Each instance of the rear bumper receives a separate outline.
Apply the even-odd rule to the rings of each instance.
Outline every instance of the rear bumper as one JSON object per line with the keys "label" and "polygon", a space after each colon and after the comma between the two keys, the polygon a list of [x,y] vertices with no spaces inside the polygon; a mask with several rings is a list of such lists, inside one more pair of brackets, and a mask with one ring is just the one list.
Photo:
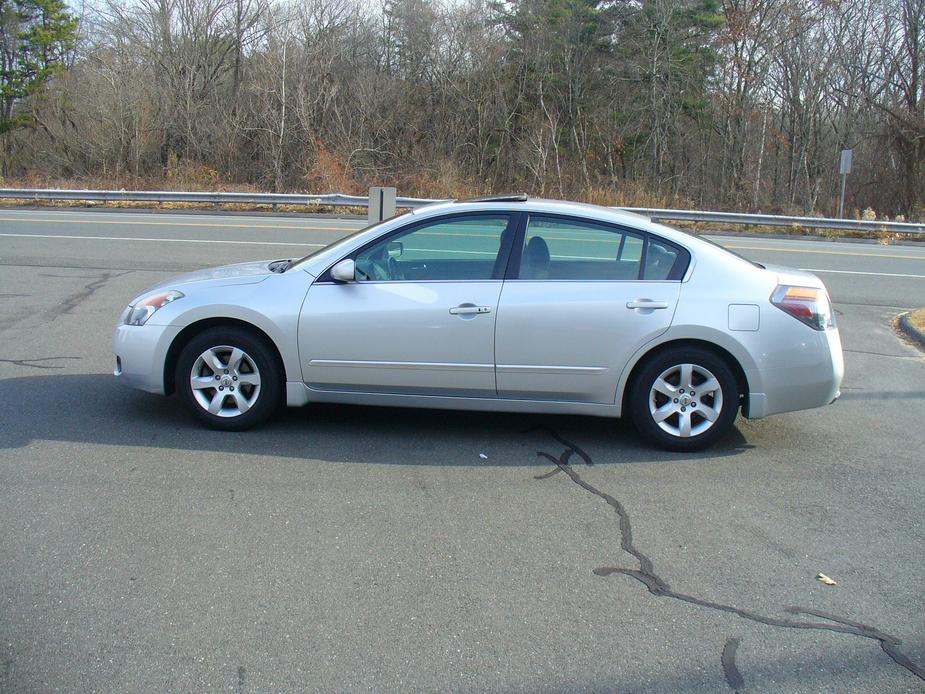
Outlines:
{"label": "rear bumper", "polygon": [[759,371],[760,388],[759,392],[751,392],[743,412],[748,418],[755,419],[773,414],[815,408],[833,403],[840,396],[840,388],[844,373],[844,362],[838,329],[829,329],[807,337],[788,354],[787,363],[771,364]]}
{"label": "rear bumper", "polygon": [[125,386],[153,393],[164,394],[164,365],[168,349],[181,328],[173,326],[161,326],[151,325],[137,326],[119,325],[114,332],[112,349],[116,357],[114,374],[118,382]]}

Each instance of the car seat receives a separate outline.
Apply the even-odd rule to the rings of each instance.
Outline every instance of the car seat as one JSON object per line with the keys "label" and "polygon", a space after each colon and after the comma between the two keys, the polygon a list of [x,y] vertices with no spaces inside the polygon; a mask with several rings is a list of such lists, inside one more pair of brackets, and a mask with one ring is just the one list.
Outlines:
{"label": "car seat", "polygon": [[547,242],[540,236],[535,236],[529,240],[524,253],[522,268],[520,275],[524,279],[549,279],[550,257],[550,253]]}

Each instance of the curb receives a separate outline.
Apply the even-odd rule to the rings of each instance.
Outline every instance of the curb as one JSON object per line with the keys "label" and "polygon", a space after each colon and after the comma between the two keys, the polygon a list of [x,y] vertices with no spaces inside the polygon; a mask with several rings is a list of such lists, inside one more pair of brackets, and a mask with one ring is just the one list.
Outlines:
{"label": "curb", "polygon": [[898,325],[901,331],[914,343],[921,349],[925,351],[925,333],[924,333],[913,326],[909,320],[909,317],[912,312],[907,312],[898,316]]}

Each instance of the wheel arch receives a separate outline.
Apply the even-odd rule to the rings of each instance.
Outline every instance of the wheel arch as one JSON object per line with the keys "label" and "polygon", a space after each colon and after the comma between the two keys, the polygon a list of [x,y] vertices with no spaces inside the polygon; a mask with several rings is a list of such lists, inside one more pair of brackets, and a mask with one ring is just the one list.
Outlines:
{"label": "wheel arch", "polygon": [[621,415],[628,412],[628,401],[635,380],[643,369],[648,361],[664,351],[679,347],[696,347],[710,351],[723,360],[731,369],[735,375],[739,392],[740,405],[747,409],[749,400],[750,384],[746,371],[739,359],[729,349],[708,339],[683,337],[679,337],[666,340],[655,345],[651,345],[637,353],[635,360],[626,369],[620,383],[616,401],[620,404]]}
{"label": "wheel arch", "polygon": [[178,359],[185,345],[191,340],[206,330],[216,327],[232,327],[247,330],[264,342],[271,352],[285,383],[286,375],[285,364],[279,348],[268,334],[258,326],[243,320],[229,317],[213,317],[199,320],[183,328],[175,337],[168,348],[164,362],[164,391],[166,395],[172,394],[176,389],[175,375]]}

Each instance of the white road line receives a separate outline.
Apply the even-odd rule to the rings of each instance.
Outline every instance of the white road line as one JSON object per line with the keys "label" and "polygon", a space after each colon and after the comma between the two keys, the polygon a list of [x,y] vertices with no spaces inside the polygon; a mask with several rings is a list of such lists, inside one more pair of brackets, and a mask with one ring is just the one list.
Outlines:
{"label": "white road line", "polygon": [[[117,237],[95,236],[0,233],[0,237],[79,240],[116,241],[141,242],[176,243],[239,245],[285,246],[294,247],[308,247],[321,248],[328,244],[230,240],[206,239],[181,239],[138,237]],[[800,268],[806,271],[827,273],[855,275],[925,279],[925,275],[841,270],[813,268]]]}
{"label": "white road line", "polygon": [[73,235],[18,234],[12,233],[0,233],[0,237],[33,238],[79,240],[124,241],[133,241],[171,243],[195,243],[200,244],[245,245],[286,246],[323,247],[329,244],[277,242],[259,241],[225,240],[212,239],[208,240],[200,239],[182,239],[135,237],[116,237]]}
{"label": "white road line", "polygon": [[890,273],[886,273],[863,271],[856,271],[809,268],[801,268],[801,270],[812,272],[832,273],[839,274],[861,275],[885,277],[918,278],[925,279],[925,275]]}
{"label": "white road line", "polygon": [[114,218],[137,217],[145,217],[168,220],[172,219],[209,220],[235,220],[248,221],[254,226],[259,226],[261,222],[273,223],[280,221],[296,222],[305,221],[313,223],[334,224],[358,229],[367,226],[365,219],[338,218],[334,217],[294,216],[269,216],[222,214],[204,214],[169,212],[171,213],[154,212],[150,213],[77,211],[45,210],[40,212],[11,209],[0,206],[0,214],[5,215],[9,214],[22,215],[13,220],[6,221],[27,221],[31,218],[45,216],[62,218],[87,217],[94,217],[103,220]]}
{"label": "white road line", "polygon": [[918,260],[925,259],[925,256],[910,254],[893,254],[882,252],[856,252],[822,249],[770,247],[766,246],[751,246],[732,244],[723,246],[730,249],[753,251],[764,251],[784,253],[796,253],[864,257],[887,258],[909,260]]}
{"label": "white road line", "polygon": [[255,230],[260,229],[292,229],[302,231],[342,232],[341,228],[310,226],[255,224],[208,223],[200,222],[192,222],[180,223],[173,221],[129,220],[122,221],[110,219],[69,219],[61,223],[57,219],[41,218],[30,218],[26,217],[18,218],[0,217],[0,222],[38,223],[51,224],[66,224],[70,225],[85,224],[98,226],[105,225],[134,226],[138,225],[151,226],[186,227],[240,228]]}

